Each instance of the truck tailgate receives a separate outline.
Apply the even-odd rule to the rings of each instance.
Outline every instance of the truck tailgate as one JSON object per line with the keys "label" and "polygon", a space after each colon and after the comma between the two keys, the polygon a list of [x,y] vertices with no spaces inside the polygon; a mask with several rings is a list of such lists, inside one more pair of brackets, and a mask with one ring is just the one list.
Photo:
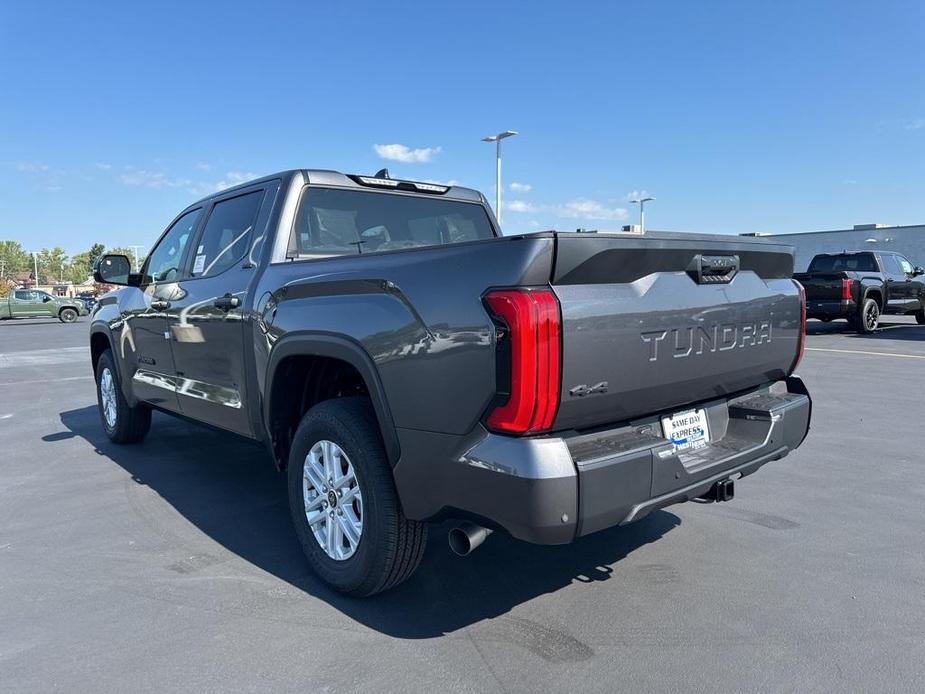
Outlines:
{"label": "truck tailgate", "polygon": [[681,410],[694,403],[734,393],[787,376],[798,354],[801,317],[799,289],[791,279],[793,260],[791,247],[738,237],[586,235],[558,234],[552,286],[560,302],[562,317],[562,376],[560,405],[554,429],[586,428],[650,414]]}
{"label": "truck tailgate", "polygon": [[793,277],[804,286],[808,300],[832,300],[836,301],[842,298],[842,288],[843,280],[849,277],[846,272],[834,272],[830,273],[799,273]]}

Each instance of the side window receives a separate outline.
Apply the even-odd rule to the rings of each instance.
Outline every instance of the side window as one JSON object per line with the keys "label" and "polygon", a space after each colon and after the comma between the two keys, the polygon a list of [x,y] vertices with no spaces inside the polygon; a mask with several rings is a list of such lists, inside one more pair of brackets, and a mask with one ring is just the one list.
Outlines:
{"label": "side window", "polygon": [[23,301],[32,301],[32,291],[24,291],[16,290],[15,293],[15,299]]}
{"label": "side window", "polygon": [[192,276],[197,277],[217,275],[244,258],[248,250],[253,229],[264,193],[263,189],[216,203],[211,212],[198,243],[193,261]]}
{"label": "side window", "polygon": [[896,277],[905,275],[896,256],[892,254],[885,253],[880,256],[884,273],[890,276]]}
{"label": "side window", "polygon": [[908,275],[912,275],[914,269],[912,263],[908,261],[905,257],[900,256],[896,256],[897,260],[898,260],[903,272]]}
{"label": "side window", "polygon": [[180,264],[185,246],[196,227],[202,212],[201,208],[189,212],[184,215],[173,224],[147,258],[143,274],[146,282],[169,282],[177,279]]}

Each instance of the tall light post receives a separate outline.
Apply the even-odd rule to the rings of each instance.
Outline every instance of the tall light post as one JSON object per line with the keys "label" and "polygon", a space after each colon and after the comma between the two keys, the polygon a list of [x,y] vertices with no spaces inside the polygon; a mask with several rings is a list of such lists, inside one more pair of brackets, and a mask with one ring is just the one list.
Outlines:
{"label": "tall light post", "polygon": [[654,201],[656,199],[653,197],[643,197],[645,198],[635,199],[630,201],[631,203],[640,205],[640,233],[643,234],[645,233],[645,218],[644,207],[646,202]]}
{"label": "tall light post", "polygon": [[502,214],[501,205],[501,152],[500,148],[502,140],[518,134],[517,131],[506,130],[497,134],[481,138],[485,142],[494,142],[496,145],[496,202],[495,211],[497,220],[500,227]]}
{"label": "tall light post", "polygon": [[39,284],[38,265],[38,252],[33,251],[32,255],[34,260],[34,283],[33,288],[37,289]]}
{"label": "tall light post", "polygon": [[134,259],[135,263],[134,268],[137,273],[139,270],[139,265],[138,248],[144,248],[144,246],[138,245],[132,245],[128,248],[132,248],[134,253]]}

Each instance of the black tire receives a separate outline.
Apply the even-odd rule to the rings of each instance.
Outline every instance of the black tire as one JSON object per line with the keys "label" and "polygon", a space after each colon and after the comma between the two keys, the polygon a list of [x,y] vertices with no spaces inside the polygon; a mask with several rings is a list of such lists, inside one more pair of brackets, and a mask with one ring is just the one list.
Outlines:
{"label": "black tire", "polygon": [[918,310],[915,314],[916,322],[921,325],[925,325],[925,308]]}
{"label": "black tire", "polygon": [[77,310],[73,308],[69,307],[65,307],[60,311],[58,316],[60,321],[64,323],[72,323],[76,321],[79,315]]}
{"label": "black tire", "polygon": [[[291,514],[296,532],[308,561],[318,576],[331,587],[344,594],[359,597],[369,596],[391,588],[410,577],[422,559],[427,537],[427,524],[404,518],[373,409],[368,399],[363,397],[349,397],[320,402],[303,417],[294,437],[288,463],[288,483]],[[340,447],[352,466],[362,497],[362,530],[352,555],[345,559],[336,559],[328,555],[316,538],[308,522],[303,494],[303,478],[307,456],[316,443],[327,440]]]}
{"label": "black tire", "polygon": [[858,332],[862,334],[869,334],[875,332],[879,324],[880,312],[879,306],[875,300],[871,298],[867,298],[863,302],[861,309],[853,325]]}
{"label": "black tire", "polygon": [[[111,350],[106,350],[101,355],[96,366],[96,387],[98,402],[98,408],[103,428],[109,439],[117,444],[132,444],[140,442],[144,439],[150,428],[152,414],[150,408],[143,405],[129,406],[122,392],[118,371],[115,366]],[[114,384],[113,400],[115,412],[114,422],[110,423],[104,410],[103,382],[107,371]]]}

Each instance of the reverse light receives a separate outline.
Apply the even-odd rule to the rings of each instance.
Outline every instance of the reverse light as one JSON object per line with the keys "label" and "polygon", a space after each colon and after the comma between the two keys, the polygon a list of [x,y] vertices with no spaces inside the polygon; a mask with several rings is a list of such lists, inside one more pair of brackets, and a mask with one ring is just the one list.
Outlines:
{"label": "reverse light", "polygon": [[507,363],[498,365],[509,372],[508,398],[505,403],[494,408],[487,417],[486,424],[492,430],[504,433],[519,434],[537,433],[551,428],[558,409],[560,389],[561,355],[561,331],[559,305],[554,293],[549,288],[519,288],[491,291],[483,299],[493,315],[504,322],[503,348],[501,356]]}
{"label": "reverse light", "polygon": [[805,352],[807,317],[806,295],[804,287],[798,282],[794,281],[799,290],[800,302],[800,325],[798,339],[798,350],[797,355],[790,370],[790,374],[793,374],[801,362]]}

